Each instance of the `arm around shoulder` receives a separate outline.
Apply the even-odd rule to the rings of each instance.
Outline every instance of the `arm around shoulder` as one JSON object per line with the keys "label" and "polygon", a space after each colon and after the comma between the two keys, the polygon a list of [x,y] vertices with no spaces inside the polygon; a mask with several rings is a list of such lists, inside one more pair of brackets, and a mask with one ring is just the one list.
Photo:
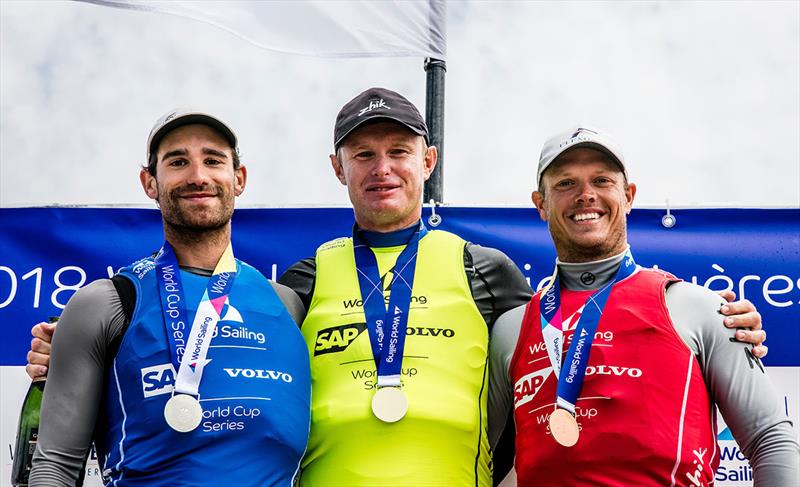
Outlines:
{"label": "arm around shoulder", "polygon": [[735,330],[725,328],[719,309],[723,301],[716,293],[690,283],[680,282],[672,285],[666,291],[666,301],[668,310],[676,329],[681,337],[694,352],[701,366],[706,385],[738,444],[753,468],[756,485],[796,485],[800,471],[800,449],[778,394],[759,360],[752,356],[749,345],[738,342],[734,339]]}
{"label": "arm around shoulder", "polygon": [[125,318],[119,297],[111,281],[107,279],[96,281],[77,291],[70,300],[61,317],[53,339],[51,364],[42,405],[39,435],[29,485],[53,485],[74,486],[90,444],[103,388],[107,350],[110,343],[122,329]]}

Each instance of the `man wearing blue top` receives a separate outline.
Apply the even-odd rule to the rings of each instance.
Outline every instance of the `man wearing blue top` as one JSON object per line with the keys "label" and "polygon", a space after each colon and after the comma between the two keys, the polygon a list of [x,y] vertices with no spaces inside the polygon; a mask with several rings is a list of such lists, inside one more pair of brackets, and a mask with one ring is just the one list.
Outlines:
{"label": "man wearing blue top", "polygon": [[148,164],[139,175],[146,194],[160,205],[166,243],[156,255],[144,258],[121,270],[115,278],[98,280],[75,293],[64,311],[52,344],[52,360],[41,415],[41,427],[29,485],[74,485],[91,442],[95,443],[105,482],[114,485],[246,486],[293,485],[307,443],[310,391],[309,362],[297,324],[303,313],[296,295],[284,286],[268,281],[259,271],[233,257],[231,225],[235,197],[244,191],[247,172],[239,160],[236,136],[230,127],[214,116],[191,110],[176,110],[159,119],[148,137]]}

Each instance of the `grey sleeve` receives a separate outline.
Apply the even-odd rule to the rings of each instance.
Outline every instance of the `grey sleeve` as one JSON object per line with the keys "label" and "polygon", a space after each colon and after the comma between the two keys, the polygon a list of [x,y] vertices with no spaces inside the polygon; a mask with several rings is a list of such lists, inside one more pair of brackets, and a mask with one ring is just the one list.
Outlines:
{"label": "grey sleeve", "polygon": [[92,283],[76,292],[70,300],[61,316],[53,338],[51,360],[42,404],[39,435],[29,483],[30,487],[41,486],[74,486],[91,443],[103,387],[106,353],[111,342],[122,330],[125,319],[120,299],[110,279],[104,279]]}
{"label": "grey sleeve", "polygon": [[735,331],[725,327],[718,311],[723,301],[718,295],[702,287],[688,283],[680,282],[670,286],[666,293],[666,304],[675,327],[680,336],[695,353],[702,369],[705,382],[727,425],[753,469],[755,486],[777,486],[800,485],[800,448],[792,430],[792,425],[782,407],[782,402],[759,361],[750,354],[750,347],[733,339]]}
{"label": "grey sleeve", "polygon": [[488,416],[489,439],[492,449],[496,447],[513,407],[513,385],[509,376],[510,363],[516,348],[525,311],[526,305],[521,305],[506,312],[498,318],[492,330],[489,345],[489,373]]}
{"label": "grey sleeve", "polygon": [[306,313],[306,309],[299,297],[291,288],[282,284],[272,281],[270,283],[295,322],[299,327],[305,318]]}

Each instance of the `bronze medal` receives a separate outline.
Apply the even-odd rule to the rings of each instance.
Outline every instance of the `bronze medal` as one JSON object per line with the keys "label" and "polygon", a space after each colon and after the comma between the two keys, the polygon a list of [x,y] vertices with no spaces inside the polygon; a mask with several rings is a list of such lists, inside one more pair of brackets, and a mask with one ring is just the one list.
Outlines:
{"label": "bronze medal", "polygon": [[560,408],[556,408],[551,414],[549,418],[549,424],[550,432],[554,439],[561,445],[567,447],[572,447],[577,443],[579,436],[579,427],[575,416],[567,410]]}

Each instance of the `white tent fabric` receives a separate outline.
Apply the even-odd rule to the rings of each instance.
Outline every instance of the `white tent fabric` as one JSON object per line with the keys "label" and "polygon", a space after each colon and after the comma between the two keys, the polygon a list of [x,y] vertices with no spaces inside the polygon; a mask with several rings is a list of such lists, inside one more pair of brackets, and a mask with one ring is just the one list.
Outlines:
{"label": "white tent fabric", "polygon": [[444,0],[414,1],[364,1],[348,2],[326,1],[288,1],[206,0],[202,1],[184,0],[79,0],[89,3],[127,9],[170,14],[205,22],[228,31],[261,48],[287,53],[326,57],[420,56],[444,59],[446,54],[445,5]]}
{"label": "white tent fabric", "polygon": [[[588,123],[614,135],[624,149],[632,181],[638,185],[635,207],[719,207],[800,207],[800,2],[496,2],[448,2],[444,202],[458,206],[529,206],[539,149],[547,136],[578,123]],[[328,160],[335,114],[346,101],[370,86],[384,86],[403,93],[421,109],[426,97],[422,56],[342,58],[291,55],[262,49],[223,29],[184,16],[110,8],[82,2],[57,0],[25,1],[0,0],[0,207],[109,204],[153,207],[138,185],[137,172],[145,156],[142,148],[154,120],[173,106],[201,106],[224,118],[239,132],[243,159],[250,169],[247,189],[238,206],[348,206],[347,192],[333,176]],[[282,31],[324,40],[319,31],[306,23]],[[364,9],[364,2],[322,2],[351,13]],[[351,15],[341,14],[340,24],[352,28]],[[292,6],[270,1],[252,4]]]}

